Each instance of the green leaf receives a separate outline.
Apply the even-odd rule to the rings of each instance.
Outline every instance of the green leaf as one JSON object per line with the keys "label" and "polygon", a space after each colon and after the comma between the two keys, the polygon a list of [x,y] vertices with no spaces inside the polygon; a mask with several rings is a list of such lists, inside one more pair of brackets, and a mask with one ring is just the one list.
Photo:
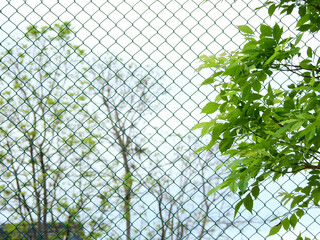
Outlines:
{"label": "green leaf", "polygon": [[320,194],[319,190],[314,190],[312,193],[314,200],[314,204],[317,206],[320,200]]}
{"label": "green leaf", "polygon": [[212,84],[215,80],[216,77],[221,75],[223,72],[224,71],[217,71],[219,72],[215,72],[213,75],[202,82],[201,85],[205,85]]}
{"label": "green leaf", "polygon": [[213,124],[213,122],[208,122],[210,123],[205,124],[202,129],[201,134],[202,137],[206,135],[209,131],[211,128]]}
{"label": "green leaf", "polygon": [[201,112],[201,113],[210,114],[211,114],[217,111],[220,105],[221,104],[219,104],[215,102],[210,102],[206,104],[203,108]]}
{"label": "green leaf", "polygon": [[282,226],[282,225],[281,221],[279,224],[271,228],[270,232],[269,233],[268,237],[276,234],[277,233],[278,233]]}
{"label": "green leaf", "polygon": [[273,136],[274,138],[278,138],[278,137],[289,129],[293,124],[286,124],[286,125],[282,127],[275,132]]}
{"label": "green leaf", "polygon": [[288,231],[290,227],[290,222],[288,218],[286,218],[282,220],[282,224],[285,230]]}
{"label": "green leaf", "polygon": [[221,140],[219,144],[219,150],[222,154],[223,153],[231,148],[232,145],[234,141],[234,138],[225,138]]}
{"label": "green leaf", "polygon": [[239,210],[243,203],[243,200],[242,200],[240,201],[239,201],[235,207],[235,209],[234,218],[235,218]]}
{"label": "green leaf", "polygon": [[274,4],[273,4],[269,6],[268,11],[269,16],[271,17],[274,13],[276,9],[276,5]]}
{"label": "green leaf", "polygon": [[215,123],[212,129],[212,137],[211,141],[216,142],[218,138],[219,138],[221,134],[225,129],[225,124],[223,123]]}
{"label": "green leaf", "polygon": [[201,122],[197,124],[192,128],[192,130],[196,130],[197,129],[202,128],[206,125],[208,124],[212,124],[212,122]]}
{"label": "green leaf", "polygon": [[237,26],[240,31],[244,33],[253,35],[254,33],[254,32],[249,26],[245,25],[240,25],[238,26]]}
{"label": "green leaf", "polygon": [[308,57],[311,58],[312,58],[312,54],[313,52],[311,47],[308,47],[307,52]]}
{"label": "green leaf", "polygon": [[298,10],[300,17],[301,17],[305,16],[306,12],[306,5],[301,5],[299,8],[299,12]]}
{"label": "green leaf", "polygon": [[272,36],[272,28],[269,26],[262,24],[261,23],[260,28],[261,34],[264,36]]}
{"label": "green leaf", "polygon": [[295,228],[296,225],[298,220],[295,214],[293,214],[290,218],[290,223],[293,228]]}
{"label": "green leaf", "polygon": [[240,179],[239,183],[238,184],[239,188],[241,192],[245,192],[247,190],[248,184],[248,180],[246,179]]}
{"label": "green leaf", "polygon": [[292,4],[285,10],[287,11],[287,15],[291,14],[293,10],[296,5],[297,4]]}
{"label": "green leaf", "polygon": [[250,194],[248,194],[244,199],[243,203],[244,203],[245,208],[252,213],[253,205],[253,200]]}
{"label": "green leaf", "polygon": [[301,26],[298,28],[298,31],[304,32],[308,31],[311,27],[311,25],[309,24],[305,24]]}
{"label": "green leaf", "polygon": [[304,214],[304,211],[301,209],[297,209],[296,214],[300,219]]}
{"label": "green leaf", "polygon": [[283,29],[278,26],[280,25],[276,24],[275,24],[273,29],[273,33],[274,39],[277,41],[275,42],[279,42],[280,39],[283,32]]}
{"label": "green leaf", "polygon": [[305,121],[301,120],[298,121],[294,124],[291,126],[290,131],[297,131],[301,128]]}
{"label": "green leaf", "polygon": [[259,92],[261,89],[261,83],[258,81],[254,81],[252,85],[253,90],[257,92]]}
{"label": "green leaf", "polygon": [[238,184],[236,182],[232,182],[229,186],[230,190],[234,193],[236,192],[238,188]]}
{"label": "green leaf", "polygon": [[204,150],[208,150],[207,146],[203,146],[199,148],[193,153],[198,153],[204,151]]}
{"label": "green leaf", "polygon": [[270,59],[266,59],[268,60],[263,64],[263,66],[267,66],[268,64],[275,60],[275,58],[281,53],[277,51],[273,54],[273,55],[268,58]]}
{"label": "green leaf", "polygon": [[217,187],[216,187],[212,189],[208,192],[208,196],[209,196],[217,192],[220,188],[219,186]]}
{"label": "green leaf", "polygon": [[302,25],[310,20],[309,15],[310,14],[307,14],[305,15],[299,19],[296,25],[296,27],[298,27],[302,26]]}
{"label": "green leaf", "polygon": [[295,45],[296,46],[301,40],[303,36],[303,33],[302,33],[298,35],[297,36],[294,46]]}
{"label": "green leaf", "polygon": [[234,182],[234,180],[230,180],[230,179],[228,180],[223,182],[219,185],[212,189],[208,192],[208,196],[215,193],[219,190],[227,187],[233,182]]}
{"label": "green leaf", "polygon": [[314,131],[315,133],[315,125],[313,124],[308,125],[303,131],[301,131],[298,137],[300,138],[304,136],[309,134],[309,133],[313,134]]}
{"label": "green leaf", "polygon": [[256,186],[252,188],[251,193],[254,198],[257,199],[258,195],[259,197],[260,191],[260,190],[258,186]]}
{"label": "green leaf", "polygon": [[301,233],[300,233],[297,238],[296,240],[303,240],[302,235],[301,237]]}
{"label": "green leaf", "polygon": [[290,110],[294,110],[295,108],[295,104],[293,99],[286,99],[284,102],[284,106],[285,110],[290,111]]}

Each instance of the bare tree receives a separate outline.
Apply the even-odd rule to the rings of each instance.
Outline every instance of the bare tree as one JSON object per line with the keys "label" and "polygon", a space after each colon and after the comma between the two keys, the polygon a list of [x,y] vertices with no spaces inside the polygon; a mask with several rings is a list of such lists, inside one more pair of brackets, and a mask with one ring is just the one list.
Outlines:
{"label": "bare tree", "polygon": [[[161,77],[158,71],[153,70],[149,67],[142,67],[135,63],[130,62],[128,63],[120,59],[104,58],[92,65],[91,71],[94,77],[94,84],[101,101],[100,111],[96,118],[100,123],[100,127],[107,133],[101,138],[107,142],[108,156],[104,158],[108,165],[110,181],[108,182],[109,188],[104,194],[105,198],[110,200],[114,195],[116,200],[113,202],[114,206],[118,206],[117,202],[121,205],[122,209],[114,209],[120,211],[125,222],[125,227],[126,239],[133,239],[132,232],[133,224],[132,219],[134,212],[135,197],[137,194],[142,182],[141,177],[144,171],[138,169],[145,169],[142,166],[146,157],[144,153],[147,142],[147,135],[146,131],[149,121],[160,104],[159,99],[164,92],[164,88],[160,85]],[[116,233],[109,235],[116,236]]]}
{"label": "bare tree", "polygon": [[[230,227],[233,223],[229,218],[233,214],[230,210],[230,205],[225,201],[221,201],[221,199],[229,199],[231,203],[234,200],[227,190],[218,194],[213,194],[208,197],[208,191],[220,182],[224,175],[221,171],[213,175],[214,169],[219,162],[215,155],[212,151],[196,154],[193,152],[200,146],[198,139],[191,135],[185,136],[169,136],[166,140],[171,144],[172,148],[167,153],[165,158],[163,158],[163,151],[160,155],[161,157],[157,162],[154,158],[154,168],[150,171],[145,183],[149,190],[149,198],[154,200],[150,210],[147,214],[151,220],[147,232],[148,236],[153,239],[211,239],[215,236],[221,239],[228,238],[223,234],[226,229]],[[243,220],[239,220],[236,224],[241,224]]]}

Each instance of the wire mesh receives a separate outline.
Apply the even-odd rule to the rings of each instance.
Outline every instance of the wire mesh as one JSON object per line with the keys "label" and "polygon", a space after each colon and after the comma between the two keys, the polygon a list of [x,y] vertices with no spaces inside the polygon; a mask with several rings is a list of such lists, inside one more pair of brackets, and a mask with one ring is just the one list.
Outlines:
{"label": "wire mesh", "polygon": [[[1,1],[0,6],[1,69],[0,74],[0,154],[1,158],[0,189],[0,239],[265,239],[274,217],[286,210],[276,197],[278,192],[303,183],[305,176],[283,178],[279,184],[268,182],[263,187],[263,198],[255,202],[253,215],[241,210],[237,218],[233,219],[234,205],[238,199],[226,191],[207,196],[208,191],[223,180],[225,172],[214,172],[215,166],[226,159],[213,148],[211,152],[194,153],[207,139],[199,139],[198,132],[190,132],[191,127],[205,117],[200,114],[201,107],[217,93],[213,88],[203,88],[199,85],[210,72],[195,72],[198,57],[203,54],[214,54],[238,49],[244,40],[235,26],[247,23],[255,29],[261,22],[279,21],[288,29],[286,34],[293,34],[292,19],[269,19],[264,8],[254,14],[252,10],[259,6],[262,2],[241,0],[224,2],[187,0],[179,1],[100,1],[96,0],[50,1],[16,1]],[[317,239],[319,226],[317,222],[319,215],[316,210],[310,210],[297,229],[279,233],[274,239],[291,239],[301,232],[313,239]],[[285,87],[285,81],[292,76],[282,75],[274,81],[281,87]]]}

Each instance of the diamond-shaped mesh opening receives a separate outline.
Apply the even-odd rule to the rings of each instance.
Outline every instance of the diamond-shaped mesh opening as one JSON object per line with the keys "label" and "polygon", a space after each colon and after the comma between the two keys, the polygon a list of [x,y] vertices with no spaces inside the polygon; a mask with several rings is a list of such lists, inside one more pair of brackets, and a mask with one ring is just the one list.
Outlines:
{"label": "diamond-shaped mesh opening", "polygon": [[[262,198],[256,201],[253,214],[240,209],[237,219],[233,219],[234,208],[238,199],[227,190],[207,196],[209,190],[224,180],[225,174],[222,170],[215,173],[215,166],[227,159],[218,154],[215,146],[211,152],[194,153],[207,139],[200,139],[197,132],[190,132],[191,127],[204,118],[199,111],[209,99],[213,99],[218,90],[210,87],[200,87],[200,83],[213,72],[206,70],[199,73],[194,70],[198,67],[197,57],[203,54],[214,54],[238,49],[244,41],[236,26],[245,23],[256,29],[261,22],[272,23],[278,21],[287,28],[286,35],[294,34],[292,17],[268,18],[267,12],[261,8],[255,15],[252,10],[260,6],[260,1],[207,1],[119,1],[76,0],[72,1],[1,1],[0,6],[0,31],[1,49],[0,86],[0,154],[1,158],[0,239],[265,239],[274,222],[269,221],[288,210],[280,204],[277,193],[303,183],[307,176],[299,175],[282,179],[279,184],[267,181],[260,189]],[[313,239],[319,238],[318,212],[310,209],[295,230],[280,233],[272,239],[290,239],[301,232]],[[276,75],[272,82],[272,86],[285,89],[295,77],[281,73]]]}

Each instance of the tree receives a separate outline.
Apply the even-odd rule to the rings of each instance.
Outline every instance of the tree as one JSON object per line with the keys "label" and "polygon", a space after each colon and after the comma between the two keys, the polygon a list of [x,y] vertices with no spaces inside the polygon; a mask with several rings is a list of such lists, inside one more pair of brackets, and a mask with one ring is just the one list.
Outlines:
{"label": "tree", "polygon": [[71,44],[73,32],[69,23],[64,23],[41,27],[29,26],[24,36],[12,43],[3,44],[7,50],[1,56],[0,85],[1,92],[0,101],[1,108],[0,113],[0,149],[2,173],[1,178],[1,211],[6,213],[8,223],[5,227],[8,239],[21,239],[25,234],[30,239],[39,239],[40,235],[43,239],[69,238],[74,234],[83,237],[89,234],[84,228],[84,224],[88,224],[84,213],[93,191],[92,181],[94,176],[92,169],[88,166],[91,159],[95,159],[94,151],[96,143],[95,137],[91,131],[93,122],[87,111],[88,103],[86,96],[88,89],[88,84],[84,77],[82,58],[84,51],[77,46]]}
{"label": "tree", "polygon": [[[146,214],[146,218],[151,219],[146,235],[150,239],[229,239],[227,231],[231,229],[231,225],[243,223],[242,219],[233,222],[230,219],[232,214],[229,210],[234,200],[229,191],[225,190],[208,196],[208,193],[212,186],[217,185],[225,175],[222,171],[218,171],[216,175],[211,174],[218,160],[213,151],[210,151],[194,154],[194,151],[201,145],[194,135],[188,134],[183,136],[178,135],[166,137],[166,141],[172,146],[172,149],[168,149],[168,153],[161,151],[157,161],[154,157],[152,164],[153,166],[144,182],[148,190],[146,194],[151,203],[149,206],[150,210]],[[228,201],[222,201],[222,199],[228,199]]]}
{"label": "tree", "polygon": [[[303,186],[297,186],[293,192],[284,192],[280,194],[282,203],[289,206],[290,211],[283,216],[279,216],[279,223],[270,230],[269,236],[277,233],[282,227],[286,230],[296,225],[298,220],[303,216],[310,207],[318,207],[320,198],[319,182],[320,164],[320,103],[319,99],[320,59],[312,46],[300,46],[299,44],[304,37],[304,33],[316,34],[320,28],[320,1],[308,0],[304,1],[282,0],[280,1],[268,1],[261,7],[267,9],[270,16],[274,15],[277,9],[281,10],[281,14],[293,15],[297,13],[296,36],[287,38],[283,37],[284,29],[277,24],[270,26],[261,23],[259,36],[247,25],[238,26],[245,39],[245,43],[240,50],[215,56],[201,56],[202,65],[198,69],[211,68],[215,69],[213,75],[206,79],[202,84],[212,84],[219,92],[213,101],[208,103],[203,107],[202,112],[212,116],[212,120],[197,124],[194,129],[200,128],[203,135],[209,134],[211,138],[210,142],[198,150],[209,150],[217,143],[221,154],[227,155],[230,159],[216,168],[226,168],[229,174],[225,181],[211,190],[210,194],[227,187],[234,193],[238,192],[241,198],[235,208],[236,214],[242,205],[251,212],[254,206],[252,201],[259,197],[261,185],[265,180],[271,178],[275,182],[285,175],[293,176],[306,171],[307,177]],[[290,78],[286,74],[281,75],[280,83],[291,82],[286,88],[277,89],[273,80],[279,72],[290,74]],[[297,239],[303,239],[300,234]]]}
{"label": "tree", "polygon": [[148,132],[146,131],[149,120],[153,118],[157,108],[159,107],[161,96],[165,91],[161,83],[161,75],[157,70],[153,70],[147,66],[142,66],[132,62],[126,62],[122,59],[101,56],[99,60],[90,65],[90,70],[97,96],[101,99],[96,102],[98,107],[95,119],[100,125],[101,131],[106,133],[101,138],[101,140],[108,151],[102,158],[107,166],[107,178],[105,188],[101,190],[100,199],[105,211],[109,211],[108,218],[112,219],[109,224],[114,225],[107,234],[113,238],[119,238],[125,232],[126,239],[133,239],[134,230],[136,229],[134,216],[144,208],[137,210],[134,208],[138,201],[137,196],[141,196],[139,193],[144,177],[147,173],[148,157],[146,153],[147,149],[146,143],[149,136]]}

